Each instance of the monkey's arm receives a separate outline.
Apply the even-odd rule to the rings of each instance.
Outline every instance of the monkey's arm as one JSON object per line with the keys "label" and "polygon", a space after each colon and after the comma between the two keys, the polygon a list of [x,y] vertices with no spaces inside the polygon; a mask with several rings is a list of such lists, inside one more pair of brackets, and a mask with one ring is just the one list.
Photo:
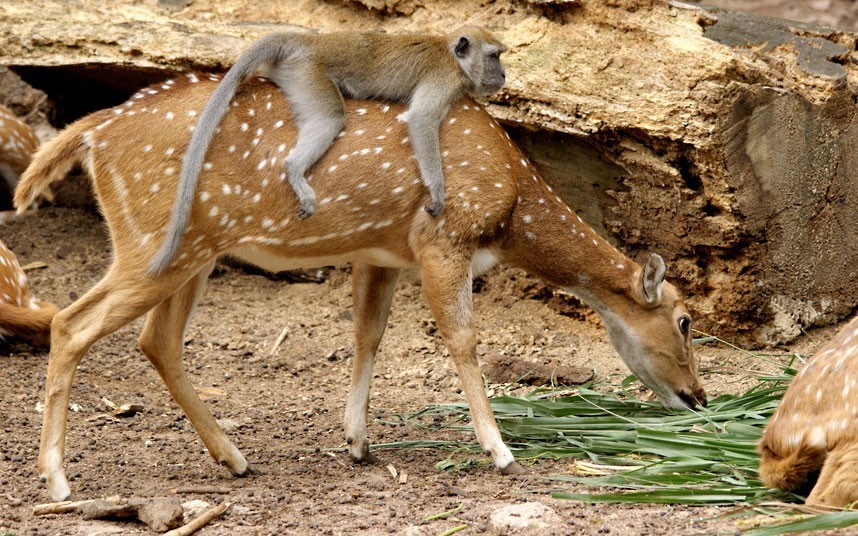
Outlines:
{"label": "monkey's arm", "polygon": [[423,83],[416,88],[411,100],[406,116],[410,138],[423,182],[430,191],[430,204],[424,207],[430,214],[437,217],[443,209],[445,201],[444,185],[439,138],[440,123],[447,114],[451,103],[459,95],[452,95],[444,89],[444,84]]}
{"label": "monkey's arm", "polygon": [[149,266],[149,272],[155,276],[166,271],[179,249],[193,204],[197,181],[203,166],[206,154],[216,132],[218,126],[226,113],[240,83],[264,64],[275,62],[280,58],[284,42],[289,41],[289,34],[277,33],[264,36],[246,49],[225,75],[209,99],[196,124],[188,147],[184,155],[171,217],[163,242]]}

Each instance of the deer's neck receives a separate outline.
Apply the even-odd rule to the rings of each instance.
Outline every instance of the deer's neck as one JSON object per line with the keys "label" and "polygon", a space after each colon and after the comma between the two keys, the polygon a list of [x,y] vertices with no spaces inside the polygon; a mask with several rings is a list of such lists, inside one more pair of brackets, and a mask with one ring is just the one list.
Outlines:
{"label": "deer's neck", "polygon": [[502,252],[504,260],[540,277],[550,283],[574,293],[595,307],[619,293],[626,294],[631,292],[632,283],[641,268],[595,232],[550,189],[536,174],[519,181],[519,197],[508,224],[508,234]]}

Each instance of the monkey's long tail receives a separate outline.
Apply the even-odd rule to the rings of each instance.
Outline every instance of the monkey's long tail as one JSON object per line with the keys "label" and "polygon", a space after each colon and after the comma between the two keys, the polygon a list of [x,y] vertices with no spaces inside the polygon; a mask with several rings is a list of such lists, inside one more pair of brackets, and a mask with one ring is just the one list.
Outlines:
{"label": "monkey's long tail", "polygon": [[177,188],[177,192],[164,240],[149,266],[149,275],[156,276],[165,272],[175,256],[181,244],[193,204],[198,178],[204,164],[206,154],[219,125],[226,113],[240,83],[266,62],[276,62],[280,56],[285,34],[269,34],[254,43],[242,53],[234,65],[230,68],[209,99],[195,127],[188,147],[184,155]]}

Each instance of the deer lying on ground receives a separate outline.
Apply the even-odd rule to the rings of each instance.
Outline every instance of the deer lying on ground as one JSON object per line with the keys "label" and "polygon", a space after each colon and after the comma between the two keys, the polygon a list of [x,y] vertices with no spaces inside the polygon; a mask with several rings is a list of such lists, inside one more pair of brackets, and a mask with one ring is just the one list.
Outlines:
{"label": "deer lying on ground", "polygon": [[[0,175],[8,187],[9,192],[14,191],[19,178],[29,164],[33,154],[39,146],[40,142],[34,131],[30,126],[20,119],[9,109],[0,104]],[[0,224],[14,218],[14,211],[0,211]]]}
{"label": "deer lying on ground", "polygon": [[767,486],[784,490],[802,492],[813,486],[806,503],[842,507],[858,501],[858,317],[849,323],[827,344],[817,352],[791,383],[765,431],[759,445],[761,455],[760,476]]}
{"label": "deer lying on ground", "polygon": [[10,337],[24,338],[36,345],[44,345],[49,341],[50,325],[54,316],[58,311],[57,307],[50,303],[37,300],[31,295],[25,273],[19,264],[15,255],[0,240],[0,340]]}
{"label": "deer lying on ground", "polygon": [[252,471],[247,461],[219,427],[188,381],[181,362],[184,333],[217,257],[228,254],[271,271],[352,262],[355,338],[352,382],[345,415],[345,435],[351,457],[358,462],[372,459],[366,434],[368,401],[374,356],[383,334],[398,273],[405,268],[419,268],[427,301],[456,366],[473,418],[477,439],[503,473],[524,472],[502,440],[483,387],[475,351],[477,338],[472,317],[472,277],[501,261],[516,265],[584,298],[600,315],[616,348],[633,373],[671,408],[688,408],[707,403],[691,348],[691,320],[676,288],[664,281],[665,262],[653,253],[642,268],[597,235],[542,180],[497,123],[471,100],[456,103],[440,128],[449,202],[443,215],[435,219],[422,209],[428,200],[407,136],[407,125],[397,118],[405,108],[376,102],[347,102],[347,127],[312,171],[312,183],[319,199],[317,218],[298,219],[296,200],[281,169],[296,135],[287,106],[274,84],[252,80],[234,102],[208,152],[186,234],[175,260],[164,274],[152,277],[147,271],[170,217],[177,173],[196,118],[216,86],[218,77],[189,74],[139,92],[123,105],[92,114],[71,125],[39,151],[15,192],[16,207],[26,207],[43,188],[63,177],[76,162],[84,163],[91,177],[113,241],[114,261],[101,282],[54,318],[38,470],[54,501],[71,494],[62,465],[70,389],[77,363],[94,342],[148,312],[139,343],[214,459],[239,476]]}

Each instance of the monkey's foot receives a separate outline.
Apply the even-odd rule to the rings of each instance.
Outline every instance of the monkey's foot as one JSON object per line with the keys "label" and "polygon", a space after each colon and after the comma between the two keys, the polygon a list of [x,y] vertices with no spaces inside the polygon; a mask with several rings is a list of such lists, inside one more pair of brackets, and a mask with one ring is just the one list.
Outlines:
{"label": "monkey's foot", "polygon": [[424,210],[434,217],[438,217],[443,210],[444,204],[443,202],[433,202],[424,206]]}
{"label": "monkey's foot", "polygon": [[315,199],[305,199],[300,201],[300,206],[298,210],[298,215],[300,219],[306,219],[310,217],[315,213],[316,207]]}

